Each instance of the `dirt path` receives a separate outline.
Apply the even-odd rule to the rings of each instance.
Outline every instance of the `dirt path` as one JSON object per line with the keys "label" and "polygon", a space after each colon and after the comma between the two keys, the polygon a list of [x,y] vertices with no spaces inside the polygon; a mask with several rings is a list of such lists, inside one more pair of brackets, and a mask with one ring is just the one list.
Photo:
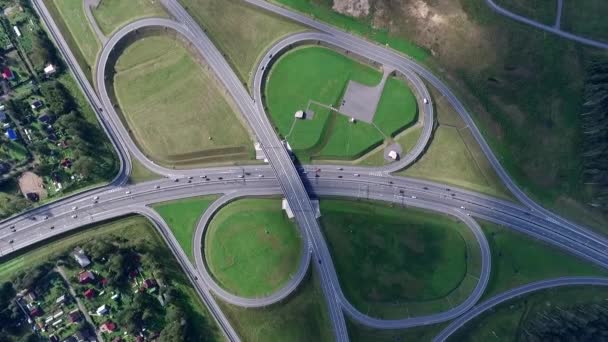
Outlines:
{"label": "dirt path", "polygon": [[75,299],[79,309],[83,314],[86,320],[95,330],[98,341],[104,342],[103,337],[100,332],[96,328],[96,326],[92,320],[86,308],[82,303],[80,299],[77,297],[75,292],[66,274],[65,275],[65,271],[62,266],[57,266],[55,269],[61,276],[63,278],[67,285],[71,296]]}

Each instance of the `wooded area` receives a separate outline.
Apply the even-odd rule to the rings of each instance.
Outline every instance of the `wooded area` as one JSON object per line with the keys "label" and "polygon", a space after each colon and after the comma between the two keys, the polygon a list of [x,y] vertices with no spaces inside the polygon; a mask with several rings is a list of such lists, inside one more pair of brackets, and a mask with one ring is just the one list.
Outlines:
{"label": "wooded area", "polygon": [[608,62],[598,62],[591,65],[588,69],[588,76],[585,88],[585,100],[581,117],[581,124],[583,136],[583,175],[585,183],[592,186],[593,192],[593,199],[591,205],[608,211]]}

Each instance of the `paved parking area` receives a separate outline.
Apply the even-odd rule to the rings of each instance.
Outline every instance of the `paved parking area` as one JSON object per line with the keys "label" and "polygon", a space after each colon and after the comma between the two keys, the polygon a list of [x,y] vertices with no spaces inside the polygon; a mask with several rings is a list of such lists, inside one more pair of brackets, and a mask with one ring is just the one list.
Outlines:
{"label": "paved parking area", "polygon": [[389,74],[394,70],[385,66],[383,78],[379,84],[372,87],[363,85],[357,82],[349,81],[347,88],[339,108],[340,113],[356,119],[356,120],[368,123],[372,123],[384,86]]}

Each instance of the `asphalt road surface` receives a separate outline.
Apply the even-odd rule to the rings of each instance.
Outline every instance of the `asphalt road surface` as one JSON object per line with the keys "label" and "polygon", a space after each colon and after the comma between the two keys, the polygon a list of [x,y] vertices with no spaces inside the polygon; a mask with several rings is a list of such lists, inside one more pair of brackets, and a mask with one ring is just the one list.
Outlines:
{"label": "asphalt road surface", "polygon": [[[386,48],[353,36],[327,25],[261,0],[244,0],[251,4],[301,23],[319,31],[288,37],[270,49],[282,50],[290,40],[295,42],[315,39],[359,54],[382,64],[398,68],[414,86],[417,98],[430,98],[421,78],[437,88],[450,102],[468,125],[499,176],[523,205],[513,203],[436,183],[388,175],[397,164],[376,168],[353,168],[324,165],[321,172],[311,173],[312,167],[297,168],[272,128],[262,106],[259,88],[252,99],[221,54],[183,8],[175,0],[162,0],[164,4],[176,20],[152,18],[129,24],[110,37],[102,50],[96,69],[98,94],[88,81],[41,0],[34,0],[34,4],[88,100],[117,151],[122,169],[110,185],[63,199],[4,221],[0,225],[0,254],[5,255],[43,241],[62,232],[130,213],[138,213],[147,216],[163,234],[174,254],[229,339],[239,339],[210,294],[211,288],[186,257],[162,219],[145,205],[168,200],[216,193],[238,196],[261,191],[275,191],[284,195],[290,203],[305,240],[310,244],[313,264],[321,276],[321,282],[337,340],[348,340],[342,310],[361,323],[380,328],[390,328],[429,324],[458,316],[471,308],[479,298],[485,284],[481,280],[472,294],[465,302],[440,316],[434,315],[407,322],[403,320],[380,320],[358,314],[343,296],[330,255],[314,215],[309,196],[329,195],[382,200],[426,209],[458,217],[471,227],[475,227],[474,217],[502,224],[548,242],[603,267],[608,266],[605,238],[544,209],[527,197],[510,178],[490,149],[465,108],[442,81],[416,62]],[[170,28],[183,35],[205,59],[222,82],[255,133],[270,161],[270,166],[216,168],[200,170],[170,170],[157,165],[141,153],[118,118],[105,89],[105,69],[116,43],[139,28],[154,26]],[[148,168],[168,178],[131,186],[126,185],[131,166],[130,154],[134,156]],[[431,106],[421,106],[424,110],[425,130],[432,125],[433,115]],[[271,60],[269,52],[256,71],[256,85],[263,80],[262,67]],[[483,275],[489,274],[489,266],[483,268]],[[289,286],[292,291],[298,285],[294,283]],[[428,141],[419,142],[423,149]],[[415,152],[408,158],[417,159]],[[281,296],[289,294],[286,289]]]}

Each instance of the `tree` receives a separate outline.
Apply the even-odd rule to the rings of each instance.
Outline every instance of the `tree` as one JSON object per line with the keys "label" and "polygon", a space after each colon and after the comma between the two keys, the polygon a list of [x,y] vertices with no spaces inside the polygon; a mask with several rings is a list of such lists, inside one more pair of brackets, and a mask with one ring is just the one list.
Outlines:
{"label": "tree", "polygon": [[81,157],[74,162],[72,166],[72,169],[76,172],[80,174],[85,178],[89,178],[90,176],[94,174],[96,167],[95,162],[91,157],[83,156],[85,157]]}
{"label": "tree", "polygon": [[55,51],[53,46],[47,37],[42,30],[37,30],[32,37],[32,51],[29,55],[36,69],[41,69],[48,63],[54,64],[56,60],[54,53]]}
{"label": "tree", "polygon": [[40,87],[40,91],[42,95],[45,99],[50,110],[56,115],[60,115],[65,113],[73,107],[72,100],[70,95],[65,89],[61,83],[54,81],[44,82]]}
{"label": "tree", "polygon": [[15,297],[16,293],[14,289],[13,284],[10,282],[4,282],[0,288],[0,308],[3,308],[8,307],[10,301]]}
{"label": "tree", "polygon": [[160,341],[172,342],[175,341],[186,341],[186,321],[183,314],[182,310],[178,307],[174,305],[168,305],[166,311],[165,322],[166,322],[165,326],[161,332],[159,337]]}
{"label": "tree", "polygon": [[93,240],[90,244],[85,247],[93,261],[99,262],[104,258],[107,260],[118,248],[112,243],[104,239],[105,240]]}

